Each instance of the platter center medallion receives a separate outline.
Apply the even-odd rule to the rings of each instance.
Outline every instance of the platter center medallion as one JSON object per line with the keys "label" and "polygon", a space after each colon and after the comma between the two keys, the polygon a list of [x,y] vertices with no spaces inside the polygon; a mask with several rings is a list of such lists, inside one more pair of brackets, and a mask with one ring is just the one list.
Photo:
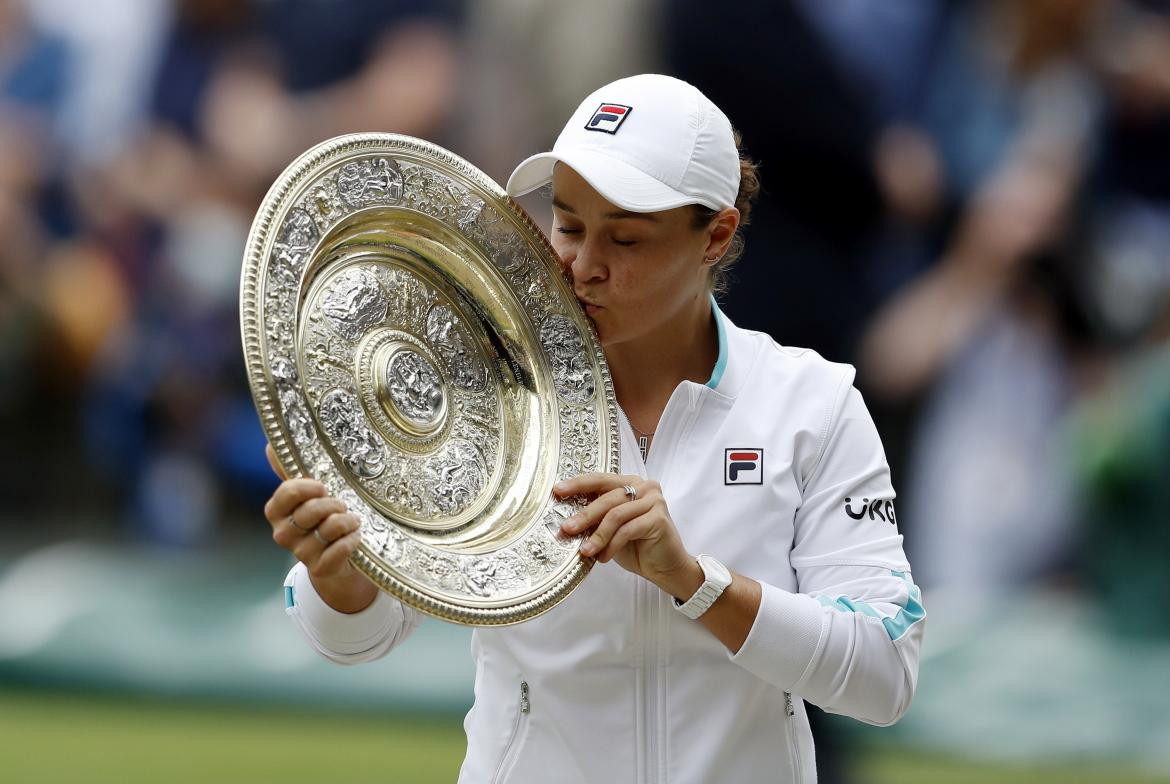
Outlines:
{"label": "platter center medallion", "polygon": [[382,365],[379,379],[380,397],[383,401],[387,414],[401,426],[420,435],[431,432],[441,426],[447,405],[447,397],[442,380],[430,361],[414,350],[404,347],[398,347],[390,350],[390,356]]}

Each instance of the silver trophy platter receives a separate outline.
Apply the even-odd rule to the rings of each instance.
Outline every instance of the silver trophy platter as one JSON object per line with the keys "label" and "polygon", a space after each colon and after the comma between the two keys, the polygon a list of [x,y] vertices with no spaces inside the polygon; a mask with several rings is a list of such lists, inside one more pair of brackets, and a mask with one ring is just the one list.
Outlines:
{"label": "silver trophy platter", "polygon": [[579,539],[562,537],[559,523],[579,507],[580,499],[559,501],[550,494],[553,483],[587,471],[618,471],[616,402],[602,351],[544,235],[490,178],[450,152],[416,138],[387,134],[360,134],[334,138],[307,151],[280,175],[261,205],[247,240],[241,282],[241,327],[248,377],[262,425],[287,475],[317,478],[361,520],[362,542],[352,562],[382,589],[428,614],[466,625],[519,623],[554,607],[582,580],[592,563],[577,552]]}

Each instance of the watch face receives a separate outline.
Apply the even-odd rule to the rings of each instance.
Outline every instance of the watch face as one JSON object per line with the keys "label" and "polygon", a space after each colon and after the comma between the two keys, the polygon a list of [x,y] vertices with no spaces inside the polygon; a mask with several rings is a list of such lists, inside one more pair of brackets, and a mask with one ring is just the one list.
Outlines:
{"label": "watch face", "polygon": [[708,582],[713,582],[722,583],[724,588],[731,583],[731,578],[730,572],[725,565],[716,559],[710,556],[703,555],[698,558],[699,562],[704,572],[705,578]]}

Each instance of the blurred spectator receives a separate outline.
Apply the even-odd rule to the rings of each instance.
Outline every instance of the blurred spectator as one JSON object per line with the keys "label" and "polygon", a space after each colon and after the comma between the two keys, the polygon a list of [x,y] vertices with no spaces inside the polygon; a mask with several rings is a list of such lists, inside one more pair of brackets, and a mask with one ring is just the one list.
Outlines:
{"label": "blurred spectator", "polygon": [[340,133],[370,130],[392,131],[442,140],[455,92],[457,8],[450,3],[357,1],[325,5],[316,1],[182,0],[176,6],[150,93],[151,124],[77,190],[85,221],[115,246],[136,303],[132,320],[110,342],[93,376],[86,418],[87,446],[97,465],[125,487],[141,535],[165,542],[194,543],[210,537],[227,501],[236,496],[254,504],[273,479],[263,457],[263,440],[244,380],[238,333],[237,293],[241,252],[257,205],[278,172],[311,145]]}
{"label": "blurred spectator", "polygon": [[1071,444],[1078,478],[1085,488],[1081,519],[1084,523],[1085,546],[1080,562],[1089,581],[1105,602],[1106,615],[1115,630],[1129,635],[1170,637],[1170,617],[1163,609],[1170,604],[1170,519],[1164,506],[1166,479],[1170,474],[1170,2],[1145,2],[1121,9],[1102,57],[1111,96],[1096,186],[1099,195],[1091,224],[1091,255],[1084,286],[1095,325],[1109,339],[1118,366],[1108,383],[1078,407],[1073,423]]}
{"label": "blurred spectator", "polygon": [[[42,470],[59,469],[54,447],[73,434],[66,425],[57,429],[49,418],[34,439],[29,413],[53,411],[43,407],[43,390],[56,386],[52,369],[60,359],[70,368],[92,351],[93,333],[102,326],[90,324],[85,307],[72,308],[58,296],[67,269],[46,255],[51,239],[50,216],[60,169],[56,131],[60,125],[74,64],[66,42],[41,28],[17,0],[0,0],[0,238],[0,386],[0,431],[5,433],[6,454],[0,454],[0,466],[27,465],[19,456],[28,449],[39,456]],[[22,471],[5,471],[12,478],[3,493],[8,504],[17,508],[36,501],[35,483],[22,482]]]}
{"label": "blurred spectator", "polygon": [[[457,150],[498,182],[505,182],[514,167],[530,150],[550,149],[566,115],[595,87],[630,74],[663,70],[662,56],[655,42],[656,22],[664,0],[594,0],[586,4],[575,0],[475,0],[467,8],[467,68],[460,100],[462,105]],[[533,218],[548,229],[548,210],[534,210]],[[539,205],[538,197],[521,201]],[[595,30],[605,30],[605,35],[586,34]]]}
{"label": "blurred spectator", "polygon": [[1104,91],[1095,67],[1093,33],[1109,3],[1071,0],[1025,2],[966,3],[954,17],[927,90],[925,124],[938,147],[954,224],[940,262],[898,294],[875,320],[863,346],[862,367],[868,387],[889,400],[929,393],[917,431],[902,519],[910,528],[909,544],[923,585],[961,589],[967,595],[996,595],[1054,570],[1068,555],[1075,492],[1058,433],[1070,401],[1094,381],[1101,336],[1093,331],[1083,291],[1084,255],[1072,240],[1090,158],[1100,138]]}
{"label": "blurred spectator", "polygon": [[1170,519],[1165,506],[1166,477],[1170,475],[1170,340],[1170,309],[1165,311],[1157,342],[1138,355],[1106,390],[1085,403],[1075,421],[1073,445],[1078,477],[1085,487],[1083,511],[1085,550],[1081,561],[1090,585],[1101,595],[1110,627],[1124,634],[1145,637],[1170,637],[1170,615],[1164,611],[1170,602]]}
{"label": "blurred spectator", "polygon": [[28,13],[40,27],[65,42],[72,54],[73,65],[64,98],[64,105],[58,133],[62,149],[71,163],[87,167],[100,165],[119,152],[145,122],[148,91],[172,3],[153,0],[106,0],[89,3],[72,0],[24,0]]}
{"label": "blurred spectator", "polygon": [[766,331],[783,343],[814,348],[832,359],[844,359],[871,306],[866,291],[859,289],[861,253],[882,219],[885,210],[871,155],[881,127],[877,110],[792,0],[739,2],[720,6],[720,23],[730,34],[712,35],[709,2],[672,2],[662,21],[663,46],[671,72],[695,84],[720,105],[743,136],[746,152],[760,163],[763,191],[754,212],[744,259],[732,272],[733,280],[724,298],[726,311],[742,326]]}

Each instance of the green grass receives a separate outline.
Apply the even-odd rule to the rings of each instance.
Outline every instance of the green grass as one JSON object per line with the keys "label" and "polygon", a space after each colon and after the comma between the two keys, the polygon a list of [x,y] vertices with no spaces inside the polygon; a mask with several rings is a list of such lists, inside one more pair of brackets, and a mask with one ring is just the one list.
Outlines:
{"label": "green grass", "polygon": [[371,782],[423,784],[455,782],[466,744],[459,721],[344,715],[265,709],[93,699],[26,693],[0,695],[0,780],[8,784],[48,784],[80,782],[87,784],[161,784],[210,783],[273,784]]}
{"label": "green grass", "polygon": [[[292,709],[244,707],[23,692],[0,692],[0,780],[6,784],[108,783],[225,784],[344,784],[349,783],[422,784],[455,782],[465,747],[459,719],[389,717],[379,714],[355,715]],[[1039,768],[1008,768],[900,752],[863,752],[855,769],[856,784],[1151,784],[1168,780],[1110,768],[1078,766]]]}
{"label": "green grass", "polygon": [[932,756],[891,752],[865,758],[859,766],[856,777],[858,784],[1166,784],[1167,778],[1148,775],[1096,763],[1076,766],[1070,765],[1034,767],[1006,767]]}

